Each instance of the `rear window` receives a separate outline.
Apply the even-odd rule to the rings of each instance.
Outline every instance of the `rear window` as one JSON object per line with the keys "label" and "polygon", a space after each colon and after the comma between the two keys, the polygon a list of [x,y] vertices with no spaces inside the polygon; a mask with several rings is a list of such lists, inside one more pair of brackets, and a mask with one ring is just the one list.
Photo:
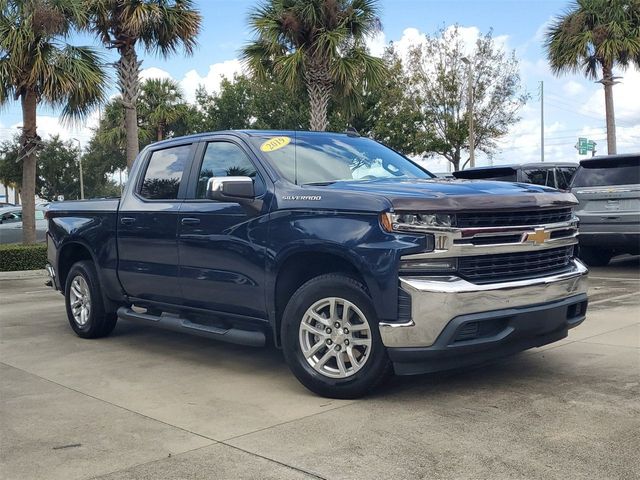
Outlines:
{"label": "rear window", "polygon": [[639,159],[630,159],[626,161],[611,161],[611,166],[606,165],[606,163],[600,162],[590,164],[586,162],[577,170],[573,180],[572,187],[583,187],[600,186],[640,184],[640,163]]}
{"label": "rear window", "polygon": [[509,168],[496,168],[494,169],[468,170],[454,172],[453,174],[455,178],[468,179],[477,179],[501,181],[517,182],[516,170]]}

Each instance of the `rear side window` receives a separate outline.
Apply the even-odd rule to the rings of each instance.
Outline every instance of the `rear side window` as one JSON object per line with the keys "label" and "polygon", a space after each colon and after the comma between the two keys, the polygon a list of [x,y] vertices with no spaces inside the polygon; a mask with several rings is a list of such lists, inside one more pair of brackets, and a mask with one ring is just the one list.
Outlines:
{"label": "rear side window", "polygon": [[572,186],[575,187],[581,187],[640,184],[640,166],[637,161],[634,162],[614,163],[609,167],[604,167],[599,165],[595,167],[589,167],[581,166],[576,173]]}
{"label": "rear side window", "polygon": [[557,188],[564,190],[568,189],[570,185],[572,177],[576,169],[571,167],[556,168],[556,176],[558,184]]}
{"label": "rear side window", "polygon": [[255,180],[257,176],[255,167],[241,148],[234,143],[219,141],[221,142],[211,142],[207,146],[199,174],[197,187],[196,198],[201,199],[206,198],[206,189],[209,178],[214,177],[239,176],[251,177]]}
{"label": "rear side window", "polygon": [[[523,181],[527,183],[535,184],[540,185],[547,185],[547,176],[550,171],[547,169],[532,169],[528,170],[523,170]],[[551,186],[553,186],[553,177],[551,172]]]}
{"label": "rear side window", "polygon": [[151,155],[140,189],[140,195],[145,198],[154,200],[161,199],[165,199],[169,200],[178,198],[178,192],[185,168],[188,164],[191,145],[180,146],[154,151]]}

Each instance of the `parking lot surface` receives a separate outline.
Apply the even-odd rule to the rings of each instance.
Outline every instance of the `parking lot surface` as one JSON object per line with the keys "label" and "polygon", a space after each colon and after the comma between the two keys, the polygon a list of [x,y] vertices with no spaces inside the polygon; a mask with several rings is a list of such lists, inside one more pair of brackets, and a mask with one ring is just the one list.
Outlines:
{"label": "parking lot surface", "polygon": [[625,257],[604,268],[592,268],[588,319],[563,341],[480,367],[446,374],[396,378],[374,395],[357,401],[330,400],[312,395],[290,374],[279,351],[236,346],[121,322],[109,338],[82,341],[68,327],[62,296],[43,285],[44,277],[0,279],[0,479],[84,479],[343,478],[500,478],[625,479],[640,478],[640,259]]}

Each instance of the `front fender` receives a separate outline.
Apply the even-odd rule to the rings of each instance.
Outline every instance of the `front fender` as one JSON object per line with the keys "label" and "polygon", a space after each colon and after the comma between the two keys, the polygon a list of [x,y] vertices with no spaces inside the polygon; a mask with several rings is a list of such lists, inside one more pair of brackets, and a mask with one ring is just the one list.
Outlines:
{"label": "front fender", "polygon": [[303,211],[290,210],[277,212],[271,215],[269,234],[269,254],[267,282],[267,303],[271,312],[275,311],[275,292],[277,275],[280,268],[288,258],[297,253],[328,253],[343,258],[357,270],[363,279],[370,293],[379,318],[386,320],[396,320],[397,310],[398,269],[400,256],[424,250],[426,245],[423,237],[418,235],[392,234],[383,231],[379,224],[378,213],[319,211]]}

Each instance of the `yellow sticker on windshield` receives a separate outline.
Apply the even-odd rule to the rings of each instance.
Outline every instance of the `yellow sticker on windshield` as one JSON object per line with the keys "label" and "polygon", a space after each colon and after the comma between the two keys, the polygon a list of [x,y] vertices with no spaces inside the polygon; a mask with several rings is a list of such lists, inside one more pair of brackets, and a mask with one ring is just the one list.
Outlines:
{"label": "yellow sticker on windshield", "polygon": [[275,137],[270,139],[266,141],[260,146],[260,150],[264,152],[271,152],[279,149],[289,144],[292,138],[283,136],[281,137]]}

